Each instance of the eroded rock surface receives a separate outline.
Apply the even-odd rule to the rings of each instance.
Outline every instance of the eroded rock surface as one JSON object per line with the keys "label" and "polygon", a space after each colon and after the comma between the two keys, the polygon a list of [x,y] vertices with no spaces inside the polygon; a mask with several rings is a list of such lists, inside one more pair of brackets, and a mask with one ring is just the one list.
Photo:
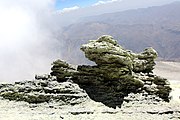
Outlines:
{"label": "eroded rock surface", "polygon": [[[111,36],[102,36],[96,40],[90,40],[88,44],[82,45],[81,49],[85,54],[88,59],[96,63],[97,64],[93,66],[85,65],[79,65],[76,72],[69,72],[72,76],[72,80],[76,83],[87,92],[91,99],[99,102],[103,102],[106,106],[112,107],[121,106],[125,96],[126,96],[130,93],[138,93],[144,90],[149,94],[154,94],[166,101],[169,101],[169,94],[171,89],[167,80],[158,76],[153,74],[152,70],[153,70],[155,65],[155,61],[154,61],[157,57],[157,52],[152,48],[146,48],[143,52],[139,53],[134,53],[121,47]],[[53,71],[55,64],[52,68],[52,74],[57,76],[62,72],[59,68],[59,71]],[[70,69],[65,71],[72,71]],[[58,61],[55,62],[58,64]],[[63,68],[66,69],[67,67]]]}
{"label": "eroded rock surface", "polygon": [[143,52],[139,53],[134,53],[121,47],[111,36],[102,36],[96,40],[90,40],[88,44],[82,45],[81,49],[85,54],[88,59],[96,63],[97,64],[93,66],[87,65],[79,65],[76,69],[64,61],[60,60],[57,60],[53,62],[50,75],[44,76],[40,76],[36,75],[36,79],[31,81],[17,82],[14,84],[0,84],[0,96],[1,96],[10,100],[25,101],[31,103],[36,103],[49,102],[54,101],[60,104],[77,104],[87,100],[89,97],[93,100],[97,102],[102,102],[105,106],[116,108],[117,106],[121,108],[123,101],[127,101],[126,96],[131,93],[137,94],[140,93],[146,93],[147,100],[149,95],[154,95],[156,99],[165,101],[169,101],[169,94],[171,90],[169,83],[166,79],[156,75],[152,71],[155,65],[154,59],[155,60],[157,56],[157,52],[152,48],[146,48]]}
{"label": "eroded rock surface", "polygon": [[49,75],[45,75],[39,76],[36,75],[35,80],[29,81],[15,82],[15,84],[1,84],[0,87],[0,96],[2,96],[2,97],[10,100],[23,101],[30,103],[35,103],[52,102],[56,102],[60,105],[66,105],[70,104],[71,105],[78,104],[85,101],[89,98],[86,92],[82,89],[80,89],[78,85],[74,83],[70,82],[57,82],[57,79]]}

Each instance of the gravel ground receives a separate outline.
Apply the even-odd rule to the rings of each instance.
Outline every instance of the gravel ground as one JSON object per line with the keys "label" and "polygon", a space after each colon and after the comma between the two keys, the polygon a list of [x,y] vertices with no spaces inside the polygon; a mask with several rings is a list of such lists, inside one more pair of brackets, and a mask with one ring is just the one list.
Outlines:
{"label": "gravel ground", "polygon": [[173,96],[173,100],[178,101],[180,104],[180,62],[169,62],[161,61],[157,61],[154,71],[154,73],[158,75],[168,79],[170,83],[173,90],[172,89],[171,95]]}
{"label": "gravel ground", "polygon": [[[85,103],[79,105],[71,106],[64,106],[52,108],[48,108],[48,104],[32,105],[30,105],[24,102],[17,102],[5,100],[0,99],[0,120],[62,120],[60,119],[69,120],[136,120],[143,120],[141,119],[150,120],[156,120],[154,119],[163,120],[170,120],[168,119],[176,120],[180,119],[180,113],[179,112],[175,112],[172,114],[163,114],[163,112],[170,111],[176,111],[180,110],[180,105],[175,104],[174,102],[172,103],[157,103],[160,105],[152,104],[138,104],[126,103],[121,109],[117,108],[116,109],[108,108],[100,103],[95,102],[91,100]],[[162,112],[162,114],[158,113],[156,113],[160,111]]]}
{"label": "gravel ground", "polygon": [[154,71],[157,74],[164,77],[169,79],[171,83],[173,90],[171,94],[173,95],[173,100],[169,103],[162,102],[158,103],[153,103],[143,104],[140,102],[134,102],[124,103],[121,109],[120,108],[112,109],[114,108],[109,108],[100,103],[89,100],[81,104],[72,106],[59,106],[54,103],[48,104],[49,103],[37,104],[39,105],[34,104],[30,104],[23,102],[17,102],[6,100],[2,98],[0,98],[0,120],[156,120],[154,119],[161,120],[168,120],[170,119],[175,120],[179,120],[180,118],[180,100],[178,97],[180,93],[180,63],[168,62],[157,62],[157,65]]}

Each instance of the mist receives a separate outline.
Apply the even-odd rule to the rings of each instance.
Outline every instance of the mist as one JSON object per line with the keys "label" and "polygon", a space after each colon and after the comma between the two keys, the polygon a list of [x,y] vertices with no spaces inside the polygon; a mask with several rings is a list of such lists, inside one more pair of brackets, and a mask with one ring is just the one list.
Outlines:
{"label": "mist", "polygon": [[63,59],[67,58],[61,55],[61,51],[63,51],[64,42],[61,36],[61,27],[77,22],[81,21],[81,18],[96,15],[113,12],[121,11],[130,9],[134,9],[159,5],[171,2],[168,0],[159,0],[161,1],[153,0],[146,1],[140,0],[134,1],[128,0],[124,0],[106,4],[95,6],[90,6],[85,8],[81,8],[67,13],[59,14],[57,9],[55,7],[55,0],[0,0],[0,71],[0,82],[8,82],[19,81],[29,79],[33,79],[35,74],[39,74],[50,73],[51,64],[54,60],[58,59]]}
{"label": "mist", "polygon": [[56,59],[61,57],[61,53],[59,48],[63,45],[63,41],[57,40],[57,35],[61,28],[58,25],[58,20],[57,16],[53,14],[55,1],[51,0],[0,0],[0,71],[0,82],[8,82],[19,81],[29,79],[33,79],[35,74],[42,74],[50,72],[51,63]]}

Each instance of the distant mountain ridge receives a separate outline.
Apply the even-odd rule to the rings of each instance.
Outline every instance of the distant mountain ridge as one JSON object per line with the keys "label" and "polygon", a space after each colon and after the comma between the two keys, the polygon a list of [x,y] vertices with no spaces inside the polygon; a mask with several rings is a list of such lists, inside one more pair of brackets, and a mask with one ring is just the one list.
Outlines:
{"label": "distant mountain ridge", "polygon": [[109,13],[96,16],[87,17],[81,20],[81,22],[100,22],[112,24],[166,24],[164,23],[169,24],[175,22],[179,22],[180,20],[180,16],[179,12],[180,8],[180,2],[173,2],[173,3],[161,6],[156,6],[145,8],[134,9],[128,10],[121,12]]}
{"label": "distant mountain ridge", "polygon": [[157,50],[161,59],[166,60],[175,60],[179,61],[180,59],[180,11],[180,2],[176,2],[166,5],[139,9],[129,10],[122,12],[111,13],[95,16],[88,17],[80,20],[78,23],[65,27],[61,35],[63,40],[65,40],[64,48],[63,52],[66,57],[66,59],[75,63],[82,63],[86,62],[81,51],[79,49],[81,44],[85,43],[91,39],[97,39],[101,35],[107,34],[112,36],[124,47],[131,50],[138,52],[147,47],[151,46]]}

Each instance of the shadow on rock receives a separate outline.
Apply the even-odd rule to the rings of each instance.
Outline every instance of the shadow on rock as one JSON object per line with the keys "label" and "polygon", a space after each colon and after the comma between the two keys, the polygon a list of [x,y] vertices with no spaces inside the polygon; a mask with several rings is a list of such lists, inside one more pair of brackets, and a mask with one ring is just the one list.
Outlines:
{"label": "shadow on rock", "polygon": [[85,54],[86,58],[96,63],[96,66],[81,65],[78,66],[77,70],[73,69],[70,65],[63,61],[59,60],[55,61],[53,64],[51,75],[55,75],[60,83],[70,78],[82,88],[87,92],[91,99],[95,100],[95,101],[104,103],[107,106],[115,108],[117,106],[121,107],[125,96],[126,96],[130,93],[135,93],[145,91],[151,95],[153,94],[158,96],[166,101],[169,101],[169,94],[171,90],[167,81],[167,79],[162,78],[153,74],[152,71],[154,69],[155,63],[154,61],[157,57],[157,52],[152,48],[146,48],[143,52],[139,53],[134,53],[128,50],[126,50],[119,45],[116,40],[115,40],[110,36],[104,35],[106,36],[102,36],[96,40],[90,40],[88,44],[82,45],[81,49]]}
{"label": "shadow on rock", "polygon": [[[82,45],[81,50],[86,54],[84,55],[89,59],[97,64],[93,66],[83,65],[79,65],[76,69],[67,63],[61,60],[57,60],[52,63],[52,69],[51,76],[45,77],[41,77],[36,76],[36,81],[30,81],[22,82],[12,85],[0,85],[0,96],[12,100],[27,101],[25,102],[33,103],[50,102],[53,98],[53,101],[59,101],[63,104],[71,104],[71,105],[80,103],[83,101],[87,100],[88,96],[86,94],[82,89],[86,90],[90,98],[97,102],[101,102],[107,106],[115,108],[116,106],[120,107],[124,100],[124,97],[131,93],[140,93],[144,91],[149,95],[154,95],[159,97],[168,102],[170,98],[169,99],[169,94],[171,90],[169,83],[166,79],[153,74],[152,70],[154,69],[155,63],[154,61],[157,57],[157,52],[152,48],[146,48],[143,52],[139,53],[134,53],[121,47],[111,36],[102,36],[96,40],[90,40],[88,44]],[[64,82],[71,79],[74,83],[70,82]],[[52,79],[54,75],[56,79]]]}

